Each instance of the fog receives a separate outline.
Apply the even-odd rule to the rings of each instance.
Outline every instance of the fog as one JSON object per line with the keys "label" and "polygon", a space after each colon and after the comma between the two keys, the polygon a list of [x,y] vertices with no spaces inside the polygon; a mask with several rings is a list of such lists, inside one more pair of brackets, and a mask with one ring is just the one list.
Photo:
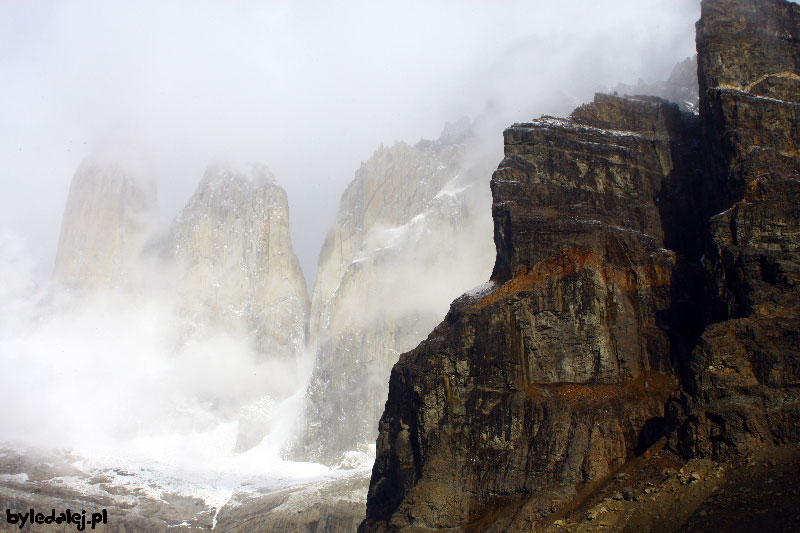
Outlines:
{"label": "fog", "polygon": [[445,121],[476,115],[490,105],[509,123],[549,113],[562,115],[597,91],[625,82],[666,78],[675,62],[693,54],[694,22],[700,14],[697,0],[620,0],[613,2],[367,2],[193,2],[190,10],[181,2],[3,2],[0,9],[0,100],[4,103],[0,124],[0,225],[23,236],[36,256],[38,277],[49,276],[70,178],[83,157],[105,142],[134,146],[155,169],[165,225],[191,194],[210,160],[261,161],[269,166],[289,195],[293,242],[309,284],[313,282],[320,245],[336,211],[339,196],[361,161],[367,159],[380,143],[436,137]]}
{"label": "fog", "polygon": [[[321,245],[337,213],[340,196],[358,168],[381,145],[437,138],[446,122],[481,115],[491,127],[479,157],[501,161],[503,126],[545,114],[564,115],[599,91],[624,83],[665,79],[675,63],[694,53],[694,22],[700,14],[697,0],[621,0],[613,2],[354,2],[76,2],[5,2],[0,5],[0,214],[0,399],[7,407],[0,441],[70,448],[98,456],[111,453],[198,470],[303,477],[327,475],[324,468],[281,461],[281,449],[295,430],[311,365],[312,347],[288,361],[256,351],[245,329],[204,327],[185,337],[180,286],[186,273],[153,256],[136,266],[135,285],[85,292],[64,290],[50,281],[62,217],[72,177],[87,156],[116,162],[156,183],[160,231],[163,235],[195,189],[210,164],[266,164],[288,194],[291,237],[308,285],[313,286]],[[429,233],[417,218],[403,227],[374,227],[366,237],[370,249],[381,250],[399,244],[403,250],[379,276],[370,306],[392,300],[391,317],[423,313],[436,317],[445,314],[450,300],[490,270],[492,260],[487,169],[483,193],[478,178],[448,183],[424,215],[447,220],[447,202],[465,189],[483,218],[463,222],[448,247],[425,240]],[[377,316],[382,310],[354,302],[353,316]],[[458,248],[461,239],[484,243],[480,249]],[[462,272],[450,272],[448,260],[467,265]],[[438,273],[418,287],[427,269]],[[241,448],[243,431],[251,444]]]}

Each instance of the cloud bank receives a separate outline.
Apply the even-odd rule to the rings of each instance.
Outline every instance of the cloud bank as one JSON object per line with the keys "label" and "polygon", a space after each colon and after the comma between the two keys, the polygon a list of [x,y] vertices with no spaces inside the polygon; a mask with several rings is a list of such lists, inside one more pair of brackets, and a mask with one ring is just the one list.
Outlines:
{"label": "cloud bank", "polygon": [[508,123],[533,118],[541,113],[564,114],[599,90],[624,82],[665,78],[675,63],[694,52],[694,22],[700,14],[697,0],[618,0],[613,2],[469,1],[434,2],[193,2],[191,7],[177,1],[109,2],[7,2],[0,5],[0,98],[0,224],[23,236],[37,257],[39,277],[49,275],[69,180],[83,157],[104,143],[123,145],[142,154],[158,178],[164,224],[168,223],[194,190],[207,163],[220,160],[260,161],[269,165],[289,196],[294,244],[309,283],[313,281],[320,245],[337,209],[338,198],[360,162],[367,159],[379,144],[436,137],[444,124],[465,115],[473,117],[490,107]]}

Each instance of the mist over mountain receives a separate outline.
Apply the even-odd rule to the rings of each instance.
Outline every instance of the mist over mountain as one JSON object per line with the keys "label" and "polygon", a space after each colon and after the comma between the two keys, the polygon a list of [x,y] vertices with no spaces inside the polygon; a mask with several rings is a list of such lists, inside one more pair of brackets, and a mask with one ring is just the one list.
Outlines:
{"label": "mist over mountain", "polygon": [[170,251],[178,263],[186,269],[182,294],[182,307],[191,323],[188,327],[194,330],[209,327],[242,332],[252,337],[257,351],[273,357],[294,360],[304,349],[308,300],[305,281],[290,240],[288,204],[286,194],[266,167],[255,167],[246,173],[224,166],[217,166],[207,169],[196,191],[175,221],[170,233]]}
{"label": "mist over mountain", "polygon": [[[496,255],[490,177],[504,156],[503,128],[544,113],[563,115],[599,90],[657,93],[696,112],[692,35],[698,11],[695,1],[619,1],[614,9],[586,1],[557,7],[543,2],[361,4],[197,3],[191,12],[174,2],[0,6],[0,76],[0,98],[9,104],[1,124],[0,267],[0,361],[5,367],[0,396],[13,409],[0,436],[0,498],[67,507],[89,496],[109,506],[120,527],[153,531],[180,529],[354,530],[361,521],[392,369],[402,354],[439,335],[435,330],[455,299],[490,279]],[[15,376],[35,376],[38,393],[31,394],[31,383]]]}
{"label": "mist over mountain", "polygon": [[304,420],[305,428],[293,450],[294,457],[335,464],[348,452],[373,444],[378,418],[388,392],[385,377],[400,355],[422,340],[446,311],[449,299],[483,280],[491,269],[492,236],[486,221],[491,218],[489,192],[481,181],[497,160],[495,145],[486,139],[488,123],[463,120],[447,125],[437,141],[422,140],[413,146],[403,143],[381,148],[360,167],[341,199],[339,215],[323,246],[313,295],[310,325],[310,348],[316,357],[308,388]]}
{"label": "mist over mountain", "polygon": [[[71,176],[84,158],[106,144],[135,146],[157,179],[160,224],[166,228],[191,195],[206,167],[215,161],[266,162],[287,194],[294,222],[291,236],[308,285],[313,286],[319,251],[338,210],[338,199],[356,170],[381,145],[437,138],[444,124],[494,107],[505,124],[546,113],[560,115],[617,84],[666,79],[675,63],[694,53],[692,26],[699,13],[695,0],[641,2],[620,0],[613,5],[585,1],[559,4],[526,1],[447,3],[407,2],[402,5],[310,2],[288,4],[245,1],[233,9],[221,2],[196,1],[190,14],[180,2],[14,4],[2,5],[0,73],[7,82],[0,87],[0,100],[9,103],[0,126],[0,153],[4,189],[15,193],[0,195],[0,224],[23,236],[36,256],[38,278],[49,278]],[[14,197],[36,198],[23,207]]]}
{"label": "mist over mountain", "polygon": [[89,288],[108,288],[141,284],[141,280],[134,280],[140,273],[135,271],[139,257],[148,239],[153,236],[157,221],[156,187],[151,176],[141,175],[145,170],[125,168],[124,163],[90,156],[78,168],[73,178],[63,218],[53,273],[55,281],[70,287]]}

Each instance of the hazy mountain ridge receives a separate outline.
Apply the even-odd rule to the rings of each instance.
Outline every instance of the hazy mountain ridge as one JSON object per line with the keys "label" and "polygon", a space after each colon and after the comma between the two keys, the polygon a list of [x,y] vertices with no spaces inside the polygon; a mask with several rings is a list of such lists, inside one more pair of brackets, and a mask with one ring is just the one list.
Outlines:
{"label": "hazy mountain ridge", "polygon": [[334,463],[341,461],[347,452],[371,443],[387,390],[385,377],[400,353],[418,343],[446,309],[448,299],[483,277],[490,268],[491,235],[483,222],[489,218],[489,197],[481,179],[495,161],[474,125],[464,120],[447,126],[438,140],[382,147],[356,172],[355,178],[343,193],[339,215],[323,246],[311,305],[310,346],[315,352],[315,364],[308,390],[304,417],[305,429],[291,453],[298,458]]}

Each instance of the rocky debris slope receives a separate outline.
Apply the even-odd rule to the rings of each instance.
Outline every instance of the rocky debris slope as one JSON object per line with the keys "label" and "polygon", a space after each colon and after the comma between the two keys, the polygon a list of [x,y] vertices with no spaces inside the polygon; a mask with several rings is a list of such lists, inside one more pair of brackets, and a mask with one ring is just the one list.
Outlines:
{"label": "rocky debris slope", "polygon": [[109,288],[136,285],[142,273],[136,270],[143,247],[155,226],[156,216],[156,188],[146,171],[121,164],[99,156],[90,156],[83,161],[73,177],[62,222],[53,275],[53,279],[64,286],[76,288]]}
{"label": "rocky debris slope", "polygon": [[364,519],[364,503],[369,481],[368,473],[362,471],[357,474],[298,487],[278,491],[260,496],[245,495],[235,498],[224,507],[217,516],[216,530],[230,533],[260,531],[315,533],[335,532],[340,533],[355,532],[359,524]]}
{"label": "rocky debris slope", "polygon": [[445,320],[415,349],[401,356],[391,373],[389,398],[381,422],[363,532],[474,526],[474,530],[492,530],[498,511],[514,506],[513,518],[496,530],[526,530],[545,523],[549,514],[568,508],[581,488],[608,476],[668,431],[671,446],[688,456],[722,457],[762,446],[799,440],[797,362],[798,186],[797,132],[798,6],[783,1],[705,0],[698,29],[700,117],[656,98],[603,96],[576,110],[568,120],[549,118],[512,126],[505,133],[506,156],[491,180],[497,257],[491,283],[454,301]]}
{"label": "rocky debris slope", "polygon": [[[759,532],[764,531],[795,531],[800,523],[800,494],[795,479],[800,471],[800,448],[796,445],[761,449],[748,459],[722,464],[709,459],[686,459],[658,446],[631,461],[613,475],[597,484],[587,486],[569,506],[537,525],[536,531],[547,533],[569,532],[576,533],[601,531],[634,533],[644,531],[655,533],[709,531]],[[492,523],[472,523],[464,529],[474,530],[502,531],[502,525],[513,522],[515,507],[510,507],[494,514]]]}
{"label": "rocky debris slope", "polygon": [[[225,474],[216,479],[218,486],[153,475],[151,467],[135,467],[127,470],[118,466],[96,465],[90,459],[62,451],[44,450],[19,450],[0,448],[0,506],[14,513],[27,513],[32,508],[47,515],[53,508],[57,514],[68,509],[80,514],[84,509],[90,517],[93,512],[107,511],[107,524],[98,526],[97,531],[128,533],[133,532],[218,531],[231,532],[270,531],[294,531],[311,533],[355,531],[364,514],[364,505],[369,479],[367,470],[337,472],[337,477],[280,488],[272,487],[255,477],[235,490],[227,484]],[[35,531],[58,532],[76,532],[75,524],[48,524]],[[0,524],[0,532],[20,531],[20,525],[8,523],[4,516]]]}
{"label": "rocky debris slope", "polygon": [[175,259],[186,267],[183,289],[183,308],[195,330],[210,327],[231,331],[243,331],[253,339],[257,351],[271,358],[293,359],[300,354],[305,342],[305,322],[309,305],[304,278],[290,240],[287,196],[267,168],[255,166],[250,172],[241,172],[225,166],[215,166],[207,170],[198,188],[174,223],[171,234],[171,248]]}
{"label": "rocky debris slope", "polygon": [[375,441],[376,426],[388,392],[386,378],[400,353],[417,345],[444,314],[450,301],[465,287],[479,283],[491,270],[491,234],[488,227],[490,201],[487,191],[478,184],[496,162],[493,151],[487,151],[474,126],[465,120],[448,126],[437,141],[421,141],[413,146],[400,142],[389,148],[382,147],[360,168],[342,196],[339,214],[323,245],[312,300],[310,322],[310,345],[315,352],[315,363],[307,393],[304,432],[290,453],[294,458],[334,464],[348,461],[348,453]]}
{"label": "rocky debris slope", "polygon": [[712,211],[703,263],[708,272],[707,299],[708,325],[690,359],[681,394],[670,404],[670,415],[676,426],[671,444],[686,455],[721,458],[773,444],[800,441],[800,202],[800,5],[782,1],[717,0],[704,2],[697,36],[703,141],[708,157],[704,177],[710,182]]}

